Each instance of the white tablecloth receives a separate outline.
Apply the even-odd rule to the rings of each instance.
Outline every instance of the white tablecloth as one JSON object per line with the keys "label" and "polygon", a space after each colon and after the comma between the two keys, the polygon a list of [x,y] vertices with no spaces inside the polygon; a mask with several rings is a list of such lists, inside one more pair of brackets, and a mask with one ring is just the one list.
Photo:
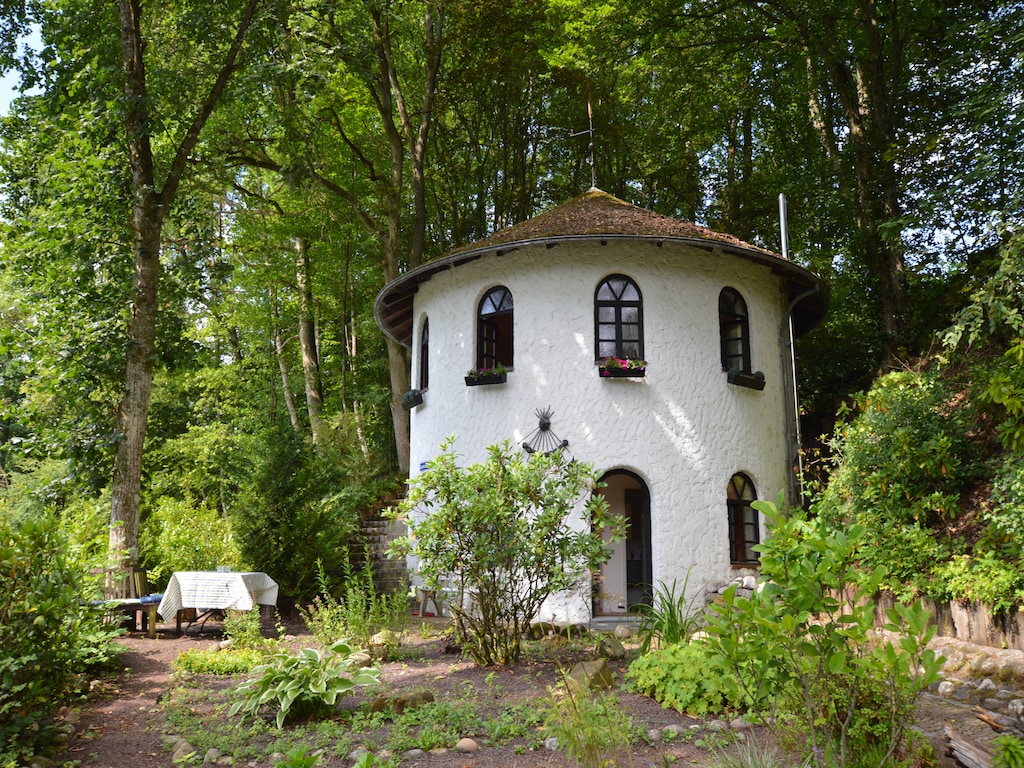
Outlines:
{"label": "white tablecloth", "polygon": [[256,605],[276,605],[278,594],[278,584],[266,574],[261,572],[226,572],[201,571],[197,572],[174,572],[171,577],[158,608],[159,615],[166,621],[176,616],[177,612],[183,608],[250,610]]}

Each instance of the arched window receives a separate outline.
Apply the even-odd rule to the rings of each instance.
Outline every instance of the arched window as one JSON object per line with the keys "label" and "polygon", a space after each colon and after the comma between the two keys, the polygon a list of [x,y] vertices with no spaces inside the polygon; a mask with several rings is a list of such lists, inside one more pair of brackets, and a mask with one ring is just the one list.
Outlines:
{"label": "arched window", "polygon": [[741,373],[751,373],[751,362],[748,319],[746,303],[740,294],[732,288],[726,288],[721,291],[719,299],[719,312],[721,347],[721,360],[723,370],[728,371],[735,369]]}
{"label": "arched window", "polygon": [[419,353],[419,365],[418,386],[420,390],[426,390],[429,385],[429,319],[425,318],[423,322],[420,334]]}
{"label": "arched window", "polygon": [[736,566],[755,565],[759,562],[757,553],[752,548],[759,543],[759,527],[758,512],[750,505],[757,497],[753,483],[745,474],[734,474],[730,481],[727,490],[728,527],[731,563]]}
{"label": "arched window", "polygon": [[644,360],[642,312],[642,296],[635,282],[624,275],[611,275],[599,284],[595,293],[595,346],[596,360],[600,362],[610,357],[634,360]]}
{"label": "arched window", "polygon": [[478,314],[477,369],[491,369],[500,365],[510,369],[513,365],[513,300],[511,292],[501,285],[490,290],[480,302]]}

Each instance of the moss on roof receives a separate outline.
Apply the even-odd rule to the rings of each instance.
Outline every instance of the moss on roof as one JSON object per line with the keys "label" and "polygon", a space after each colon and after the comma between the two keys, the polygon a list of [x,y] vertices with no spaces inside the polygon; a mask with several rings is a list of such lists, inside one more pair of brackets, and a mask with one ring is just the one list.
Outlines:
{"label": "moss on roof", "polygon": [[591,188],[586,193],[533,218],[498,231],[483,239],[451,251],[455,253],[470,249],[477,250],[502,244],[554,237],[608,235],[660,236],[703,239],[739,247],[771,253],[765,249],[745,242],[731,235],[716,232],[693,223],[656,213],[626,202],[596,188]]}

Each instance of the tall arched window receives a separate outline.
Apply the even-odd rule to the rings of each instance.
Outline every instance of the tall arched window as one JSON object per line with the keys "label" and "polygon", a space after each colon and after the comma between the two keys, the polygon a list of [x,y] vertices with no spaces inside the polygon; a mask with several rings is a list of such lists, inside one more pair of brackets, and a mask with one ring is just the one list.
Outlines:
{"label": "tall arched window", "polygon": [[753,483],[745,474],[739,473],[731,477],[727,491],[728,527],[731,563],[736,566],[755,565],[759,562],[758,555],[752,548],[759,543],[759,525],[758,512],[750,505],[757,497]]}
{"label": "tall arched window", "polygon": [[750,373],[752,369],[750,350],[748,318],[746,303],[740,294],[732,288],[726,288],[721,291],[719,299],[719,312],[721,347],[721,360],[723,370],[728,371],[735,369],[742,373]]}
{"label": "tall arched window", "polygon": [[419,361],[418,386],[420,390],[426,390],[429,385],[429,319],[425,318],[422,325],[419,342]]}
{"label": "tall arched window", "polygon": [[642,308],[642,296],[635,282],[626,276],[617,274],[608,277],[599,284],[595,293],[595,353],[598,363],[609,357],[634,360],[644,360]]}
{"label": "tall arched window", "polygon": [[513,365],[513,300],[511,292],[502,285],[491,289],[484,297],[479,304],[477,335],[477,369],[491,369],[500,365],[510,369]]}

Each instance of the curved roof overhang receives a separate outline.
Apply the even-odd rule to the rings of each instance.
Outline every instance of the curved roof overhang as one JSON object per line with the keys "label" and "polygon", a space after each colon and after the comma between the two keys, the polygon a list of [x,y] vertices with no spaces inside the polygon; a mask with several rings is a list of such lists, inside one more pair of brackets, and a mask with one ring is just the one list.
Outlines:
{"label": "curved roof overhang", "polygon": [[411,347],[414,319],[413,312],[415,296],[420,286],[439,274],[484,258],[503,258],[530,247],[554,247],[562,244],[587,242],[605,244],[616,241],[647,243],[657,248],[669,242],[710,252],[718,251],[767,267],[785,281],[792,313],[794,333],[798,337],[810,331],[826,316],[829,303],[829,292],[826,284],[812,272],[772,252],[737,242],[724,242],[720,239],[664,235],[594,233],[590,234],[558,235],[483,244],[457,251],[439,259],[423,264],[388,283],[377,295],[374,308],[375,319],[385,333],[400,344]]}

